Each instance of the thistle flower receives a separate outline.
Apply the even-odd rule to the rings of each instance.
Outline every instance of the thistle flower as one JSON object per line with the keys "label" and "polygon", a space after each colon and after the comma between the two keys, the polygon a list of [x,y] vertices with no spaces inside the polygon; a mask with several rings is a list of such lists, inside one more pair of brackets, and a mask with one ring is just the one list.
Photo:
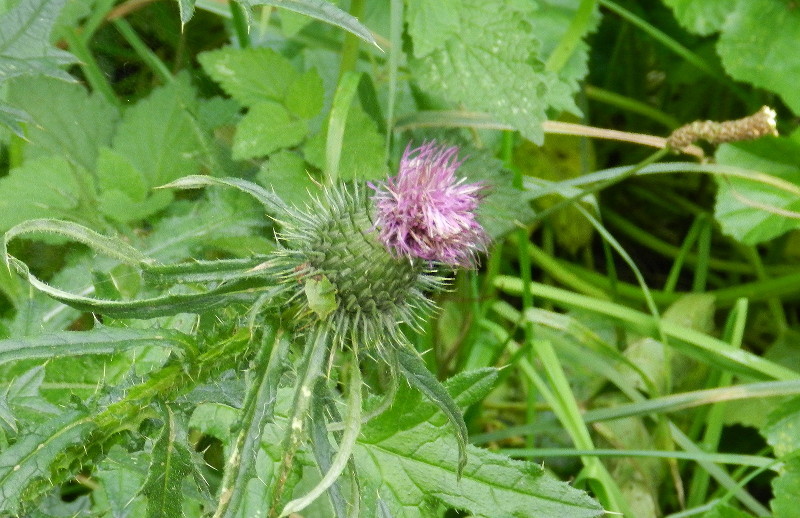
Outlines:
{"label": "thistle flower", "polygon": [[376,221],[380,241],[397,256],[422,259],[454,266],[475,267],[477,253],[484,250],[489,239],[476,219],[476,212],[484,186],[477,183],[465,183],[464,179],[456,179],[455,172],[462,162],[456,159],[458,147],[438,147],[434,141],[415,149],[407,147],[402,158],[398,174],[380,186],[370,185],[375,191]]}

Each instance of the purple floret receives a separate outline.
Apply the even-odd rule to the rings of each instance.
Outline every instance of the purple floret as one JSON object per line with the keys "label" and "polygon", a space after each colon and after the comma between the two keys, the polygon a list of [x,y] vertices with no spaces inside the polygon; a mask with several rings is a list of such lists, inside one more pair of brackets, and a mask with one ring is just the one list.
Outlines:
{"label": "purple floret", "polygon": [[476,218],[476,211],[486,186],[478,183],[466,183],[464,178],[456,180],[455,173],[462,162],[457,159],[458,147],[437,146],[435,142],[429,142],[415,149],[407,147],[402,158],[398,174],[379,186],[375,186],[376,224],[381,242],[398,256],[416,257],[455,266],[475,267],[477,253],[485,250],[488,237]]}

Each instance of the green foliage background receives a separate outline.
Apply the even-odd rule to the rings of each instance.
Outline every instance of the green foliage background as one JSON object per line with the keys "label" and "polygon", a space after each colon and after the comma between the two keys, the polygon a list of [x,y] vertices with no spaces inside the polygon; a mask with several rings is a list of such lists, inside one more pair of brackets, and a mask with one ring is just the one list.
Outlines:
{"label": "green foliage background", "polygon": [[[327,427],[354,405],[372,417],[358,431],[347,466],[336,483],[302,512],[304,516],[596,516],[615,511],[627,517],[796,518],[800,499],[800,312],[800,135],[794,125],[800,113],[800,9],[790,0],[483,0],[218,1],[0,0],[0,224],[7,267],[0,272],[0,516],[277,516],[285,503],[310,493],[335,461],[347,434]],[[265,311],[269,280],[253,273],[276,249],[277,215],[285,204],[303,206],[333,183],[380,181],[393,173],[406,144],[428,139],[460,145],[464,176],[490,186],[480,217],[494,241],[479,270],[459,273],[423,333],[408,332],[425,362],[403,364],[410,382],[391,387],[367,360],[349,369],[343,352],[329,378],[332,397],[310,411],[314,427],[286,473],[280,471],[302,345],[276,310]],[[685,122],[744,118],[764,105],[775,108],[780,136],[701,147],[703,157],[646,150],[643,134],[665,137]],[[338,390],[361,375],[364,391]],[[465,431],[470,435],[465,467],[459,466]],[[314,301],[324,313],[330,300]]]}

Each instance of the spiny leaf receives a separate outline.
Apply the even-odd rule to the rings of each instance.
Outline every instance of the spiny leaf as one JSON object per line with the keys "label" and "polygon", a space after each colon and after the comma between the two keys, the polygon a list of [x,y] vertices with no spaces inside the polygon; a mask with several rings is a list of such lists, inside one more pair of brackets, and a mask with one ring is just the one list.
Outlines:
{"label": "spiny leaf", "polygon": [[142,491],[148,498],[147,513],[147,518],[170,518],[182,516],[183,493],[181,489],[184,478],[192,472],[193,466],[190,452],[188,448],[188,440],[185,424],[181,420],[168,405],[161,404],[159,413],[163,421],[163,426],[159,437],[153,446],[152,461]]}
{"label": "spiny leaf", "polygon": [[269,211],[273,213],[278,209],[285,214],[288,210],[288,206],[279,197],[260,186],[251,182],[237,178],[217,178],[199,175],[183,177],[159,188],[170,188],[193,189],[212,185],[232,187],[248,194],[252,196],[263,205]]}
{"label": "spiny leaf", "polygon": [[177,331],[166,329],[146,329],[99,327],[90,331],[66,331],[30,337],[0,340],[0,364],[22,360],[105,354],[112,354],[133,348],[148,346],[156,346],[179,350],[186,347],[190,339]]}
{"label": "spiny leaf", "polygon": [[355,35],[375,47],[380,48],[369,30],[354,17],[329,2],[322,0],[242,0],[242,4],[250,8],[258,5],[273,6],[296,12],[322,21],[341,28]]}
{"label": "spiny leaf", "polygon": [[[64,457],[71,448],[81,444],[94,427],[84,411],[72,410],[44,422],[37,428],[22,435],[18,441],[0,454],[0,514],[7,513],[15,515],[27,504],[34,500],[45,487],[50,487],[49,483],[43,483],[52,479],[62,467],[61,462],[72,460]],[[76,452],[75,459],[81,455]]]}
{"label": "spiny leaf", "polygon": [[66,0],[27,0],[19,3],[0,17],[0,81],[6,80],[12,77],[35,74],[46,75],[69,81],[75,80],[58,66],[73,63],[77,61],[73,55],[50,45],[49,37],[56,19]]}
{"label": "spiny leaf", "polygon": [[468,432],[460,410],[445,388],[433,375],[427,368],[421,357],[409,347],[399,347],[396,352],[399,365],[401,371],[411,386],[419,390],[440,408],[453,426],[458,446],[458,462],[457,473],[460,474],[467,462],[466,446],[468,439]]}

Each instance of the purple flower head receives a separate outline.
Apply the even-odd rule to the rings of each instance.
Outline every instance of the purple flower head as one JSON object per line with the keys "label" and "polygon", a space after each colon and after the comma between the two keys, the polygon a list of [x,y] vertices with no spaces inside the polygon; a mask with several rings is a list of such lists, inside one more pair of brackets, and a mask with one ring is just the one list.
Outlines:
{"label": "purple flower head", "polygon": [[379,240],[390,250],[398,256],[418,257],[425,260],[439,262],[454,266],[475,267],[477,253],[484,250],[489,238],[476,219],[476,213],[485,186],[478,183],[465,183],[465,178],[455,179],[455,172],[462,162],[456,159],[458,147],[437,146],[435,142],[428,142],[413,150],[408,146],[403,155],[397,176],[388,179],[383,185],[371,186],[375,191],[376,218],[375,225],[379,230]]}

